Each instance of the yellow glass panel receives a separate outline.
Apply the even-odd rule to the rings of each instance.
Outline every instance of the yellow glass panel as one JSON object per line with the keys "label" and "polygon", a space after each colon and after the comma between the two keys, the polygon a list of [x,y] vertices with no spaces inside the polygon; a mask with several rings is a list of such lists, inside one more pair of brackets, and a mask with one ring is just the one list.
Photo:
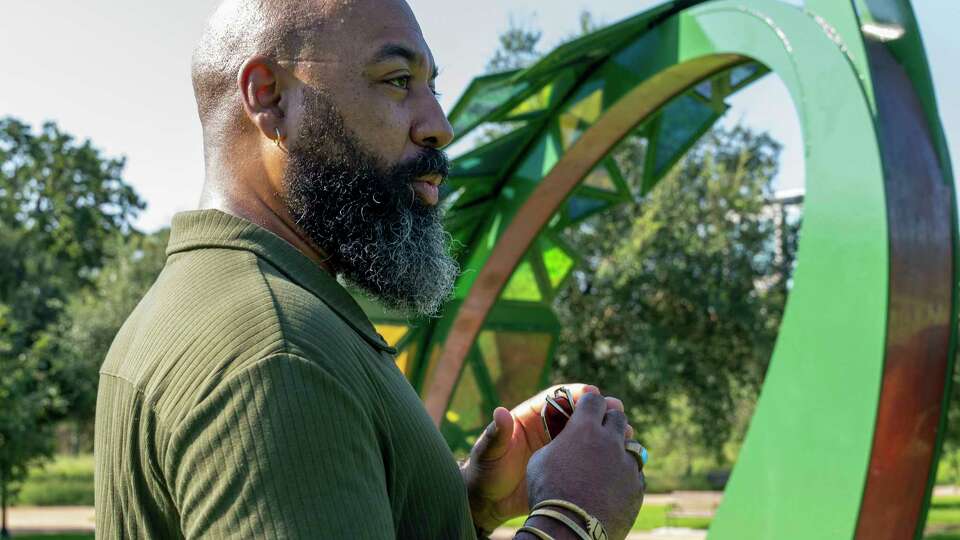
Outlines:
{"label": "yellow glass panel", "polygon": [[394,346],[408,331],[408,327],[404,325],[375,324],[375,329],[385,340],[390,346]]}
{"label": "yellow glass panel", "polygon": [[603,99],[603,89],[597,89],[586,96],[568,109],[565,114],[573,115],[583,121],[591,124],[598,119],[602,111]]}
{"label": "yellow glass panel", "polygon": [[508,113],[508,117],[512,117],[545,109],[549,104],[553,89],[553,85],[551,84],[544,87],[538,92],[519,104],[512,110]]}
{"label": "yellow glass panel", "polygon": [[408,351],[405,350],[397,355],[395,362],[399,370],[405,375],[407,375],[407,372],[409,356]]}

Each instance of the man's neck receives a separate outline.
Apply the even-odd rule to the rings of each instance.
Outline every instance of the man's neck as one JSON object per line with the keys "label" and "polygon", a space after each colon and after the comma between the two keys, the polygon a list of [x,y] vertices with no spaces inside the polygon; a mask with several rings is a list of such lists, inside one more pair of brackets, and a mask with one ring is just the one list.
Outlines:
{"label": "man's neck", "polygon": [[324,251],[314,244],[294,222],[286,211],[278,211],[252,193],[245,194],[246,196],[226,195],[220,190],[210,189],[209,182],[204,188],[200,204],[200,209],[215,209],[242,218],[268,230],[285,240],[314,262],[321,268],[331,274],[336,274]]}

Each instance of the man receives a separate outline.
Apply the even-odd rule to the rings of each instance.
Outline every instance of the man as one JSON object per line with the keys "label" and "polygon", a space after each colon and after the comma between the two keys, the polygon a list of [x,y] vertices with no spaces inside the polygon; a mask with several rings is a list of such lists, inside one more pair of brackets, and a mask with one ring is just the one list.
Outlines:
{"label": "man", "polygon": [[[193,80],[204,135],[206,178],[200,210],[174,217],[166,267],[117,335],[101,371],[96,424],[97,532],[103,538],[473,538],[545,499],[566,499],[599,519],[614,539],[624,537],[642,502],[643,477],[623,443],[631,432],[618,399],[602,398],[596,388],[574,385],[579,402],[570,424],[549,445],[538,416],[542,396],[510,411],[501,408],[461,469],[394,362],[392,352],[338,280],[338,276],[393,308],[432,315],[449,295],[458,267],[449,255],[437,205],[439,185],[448,173],[443,148],[453,136],[433,93],[436,67],[409,7],[401,0],[228,0],[216,11],[194,57]],[[571,529],[555,518],[536,516],[527,523],[557,538],[573,538]],[[583,519],[574,511],[559,509],[572,520]]]}

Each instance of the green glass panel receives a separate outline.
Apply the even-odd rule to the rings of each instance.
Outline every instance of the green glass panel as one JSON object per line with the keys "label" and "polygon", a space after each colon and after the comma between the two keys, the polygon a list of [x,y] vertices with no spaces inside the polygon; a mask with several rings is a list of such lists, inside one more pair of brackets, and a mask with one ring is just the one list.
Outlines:
{"label": "green glass panel", "polygon": [[497,176],[523,148],[528,138],[533,135],[534,131],[529,126],[515,130],[456,159],[452,162],[449,174],[451,178],[466,176]]}
{"label": "green glass panel", "polygon": [[608,201],[584,197],[583,196],[573,195],[568,200],[566,204],[568,219],[572,222],[579,220],[610,204]]}
{"label": "green glass panel", "polygon": [[548,133],[544,133],[534,148],[516,172],[517,177],[524,180],[535,182],[539,181],[545,174],[549,172],[556,163],[561,153],[555,138]]}
{"label": "green glass panel", "polygon": [[627,46],[612,56],[611,62],[631,74],[629,82],[634,84],[653,75],[655,70],[659,67],[659,62],[650,62],[653,54],[667,53],[670,51],[662,51],[662,33],[656,30],[644,34]]}
{"label": "green glass panel", "polygon": [[476,80],[466,92],[465,100],[461,101],[450,115],[450,120],[456,134],[462,136],[484,120],[489,115],[518,95],[529,89],[529,84],[523,81],[515,82],[510,81],[512,74],[504,74],[492,77]]}
{"label": "green glass panel", "polygon": [[561,247],[554,245],[544,238],[541,238],[541,243],[546,247],[543,251],[543,261],[549,277],[551,285],[555,288],[560,285],[574,266],[575,262]]}
{"label": "green glass panel", "polygon": [[521,74],[518,78],[530,80],[539,79],[553,72],[565,69],[571,69],[581,65],[602,60],[623,47],[651,22],[673,7],[668,3],[654,8],[564,44],[560,46]]}
{"label": "green glass panel", "polygon": [[731,87],[736,88],[740,86],[746,80],[758,74],[762,68],[759,64],[751,63],[736,67],[730,71],[730,83]]}
{"label": "green glass panel", "polygon": [[643,187],[645,192],[650,190],[704,133],[711,127],[722,114],[709,105],[688,92],[671,101],[662,111],[656,121],[657,125],[652,135],[644,171]]}
{"label": "green glass panel", "polygon": [[523,261],[514,272],[503,292],[502,298],[510,300],[535,301],[542,301],[543,297],[537,285],[535,276],[532,267],[528,261]]}

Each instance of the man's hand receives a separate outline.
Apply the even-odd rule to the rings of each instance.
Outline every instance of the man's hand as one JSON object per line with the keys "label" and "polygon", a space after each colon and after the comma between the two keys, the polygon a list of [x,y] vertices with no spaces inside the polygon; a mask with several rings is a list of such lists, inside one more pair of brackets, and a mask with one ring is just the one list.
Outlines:
{"label": "man's hand", "polygon": [[[474,524],[490,532],[509,518],[529,513],[526,474],[526,469],[531,456],[548,442],[548,436],[544,430],[540,414],[547,395],[552,395],[558,386],[547,389],[509,411],[501,406],[494,410],[493,419],[472,449],[468,461],[460,468],[468,491]],[[575,402],[585,393],[600,393],[595,386],[579,384],[563,385],[572,391]],[[623,412],[623,404],[618,398],[606,397],[607,410],[615,409]],[[633,438],[633,428],[627,425],[626,438]]]}

